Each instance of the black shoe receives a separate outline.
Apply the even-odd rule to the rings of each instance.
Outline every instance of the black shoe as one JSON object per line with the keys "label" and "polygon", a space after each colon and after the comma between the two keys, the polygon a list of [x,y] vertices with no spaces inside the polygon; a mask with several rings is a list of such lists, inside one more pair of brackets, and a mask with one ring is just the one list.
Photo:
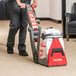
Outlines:
{"label": "black shoe", "polygon": [[9,54],[13,54],[14,53],[12,48],[7,48],[7,53]]}
{"label": "black shoe", "polygon": [[28,54],[25,50],[21,50],[20,52],[19,50],[19,55],[24,56],[28,56]]}

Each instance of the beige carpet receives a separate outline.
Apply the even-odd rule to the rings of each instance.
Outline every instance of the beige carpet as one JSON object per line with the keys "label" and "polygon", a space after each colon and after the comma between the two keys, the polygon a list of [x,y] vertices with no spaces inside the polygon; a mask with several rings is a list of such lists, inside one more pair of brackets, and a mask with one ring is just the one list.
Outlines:
{"label": "beige carpet", "polygon": [[[29,54],[29,56],[27,57],[23,57],[18,55],[18,53],[17,46],[16,46],[18,43],[18,33],[17,33],[16,38],[15,42],[16,41],[14,49],[14,54],[12,55],[8,55],[6,51],[6,46],[5,46],[7,42],[8,33],[9,27],[9,21],[0,21],[0,45],[1,43],[0,48],[0,76],[75,76],[76,74],[76,39],[70,39],[69,43],[68,41],[67,43],[66,39],[64,39],[65,44],[65,48],[66,54],[68,65],[66,66],[48,67],[47,67],[37,64],[34,63],[32,57],[32,53],[30,45],[29,37],[29,33],[27,33],[27,38],[26,43],[27,47],[27,51]],[[61,32],[62,30],[62,24],[57,24],[53,22],[49,21],[41,21],[41,26],[44,28],[50,26],[52,26],[60,30]]]}

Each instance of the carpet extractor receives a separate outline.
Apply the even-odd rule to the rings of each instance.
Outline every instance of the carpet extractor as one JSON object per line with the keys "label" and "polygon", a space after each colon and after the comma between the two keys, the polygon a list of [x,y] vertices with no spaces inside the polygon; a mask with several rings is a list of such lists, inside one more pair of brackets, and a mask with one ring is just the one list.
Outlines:
{"label": "carpet extractor", "polygon": [[30,40],[32,49],[33,57],[34,62],[40,64],[47,66],[52,66],[63,65],[67,65],[66,55],[65,54],[64,47],[64,43],[62,33],[58,30],[52,27],[47,28],[45,29],[41,29],[40,25],[39,27],[38,25],[39,21],[38,23],[35,17],[33,8],[29,5],[27,5],[27,10],[29,22],[29,26]]}

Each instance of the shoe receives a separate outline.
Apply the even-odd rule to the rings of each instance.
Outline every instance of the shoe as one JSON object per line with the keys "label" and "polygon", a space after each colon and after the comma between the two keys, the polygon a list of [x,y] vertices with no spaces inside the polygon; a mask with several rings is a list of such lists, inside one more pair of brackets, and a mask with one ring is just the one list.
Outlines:
{"label": "shoe", "polygon": [[19,50],[19,55],[24,56],[28,56],[28,54],[25,50],[21,50],[20,52]]}
{"label": "shoe", "polygon": [[13,54],[14,53],[12,48],[7,48],[7,53],[9,54]]}

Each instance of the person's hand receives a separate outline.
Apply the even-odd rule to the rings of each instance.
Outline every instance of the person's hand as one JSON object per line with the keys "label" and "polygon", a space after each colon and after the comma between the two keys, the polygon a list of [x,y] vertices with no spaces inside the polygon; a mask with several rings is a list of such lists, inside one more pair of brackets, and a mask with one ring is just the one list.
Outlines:
{"label": "person's hand", "polygon": [[19,2],[21,3],[18,4],[20,8],[26,8],[26,4],[24,3]]}
{"label": "person's hand", "polygon": [[37,7],[37,1],[33,2],[32,6],[35,8]]}

